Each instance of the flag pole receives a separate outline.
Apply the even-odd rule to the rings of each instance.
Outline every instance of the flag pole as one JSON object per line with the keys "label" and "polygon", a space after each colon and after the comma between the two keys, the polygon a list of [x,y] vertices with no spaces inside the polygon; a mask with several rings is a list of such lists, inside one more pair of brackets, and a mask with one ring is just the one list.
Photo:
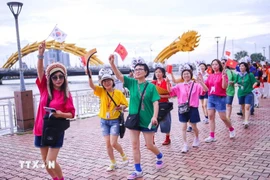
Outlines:
{"label": "flag pole", "polygon": [[222,57],[224,57],[225,48],[226,44],[226,37],[227,39],[226,35],[225,38],[223,48]]}
{"label": "flag pole", "polygon": [[49,38],[51,34],[57,26],[58,25],[57,23],[51,32],[45,40],[45,41]]}

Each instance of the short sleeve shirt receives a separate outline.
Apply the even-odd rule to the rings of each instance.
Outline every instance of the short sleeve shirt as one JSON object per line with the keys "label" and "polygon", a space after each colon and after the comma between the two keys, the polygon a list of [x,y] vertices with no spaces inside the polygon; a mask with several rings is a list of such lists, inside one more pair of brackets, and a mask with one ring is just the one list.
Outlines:
{"label": "short sleeve shirt", "polygon": [[[210,74],[205,83],[209,90],[208,89],[208,93],[209,95],[226,96],[226,89],[223,89],[222,86],[222,73],[220,72],[218,73]],[[226,81],[228,81],[228,77],[226,75]]]}
{"label": "short sleeve shirt", "polygon": [[124,87],[128,88],[130,92],[130,100],[129,113],[132,114],[137,114],[140,101],[141,95],[146,84],[147,83],[149,84],[148,85],[146,89],[144,97],[143,102],[144,109],[141,108],[139,115],[140,115],[140,127],[142,127],[147,128],[153,116],[154,110],[153,103],[160,100],[160,97],[158,93],[154,84],[148,82],[139,84],[137,80],[135,79],[124,76]]}
{"label": "short sleeve shirt", "polygon": [[[115,111],[116,106],[107,94],[107,92],[103,87],[99,86],[95,86],[95,89],[94,94],[100,98],[100,108],[99,117],[103,119],[110,120],[116,119],[119,117],[120,113],[119,111]],[[117,105],[123,105],[128,106],[128,104],[127,100],[124,95],[120,90],[116,89],[113,90],[115,91],[109,93]],[[110,114],[107,114],[108,113]]]}
{"label": "short sleeve shirt", "polygon": [[253,73],[247,73],[243,75],[239,73],[236,78],[235,83],[239,84],[241,86],[238,89],[238,97],[244,96],[252,92],[253,88],[253,84],[258,81],[255,78]]}
{"label": "short sleeve shirt", "polygon": [[[42,135],[43,123],[43,118],[46,113],[47,112],[43,108],[47,106],[48,98],[47,79],[45,75],[44,75],[41,81],[41,83],[38,77],[36,80],[36,83],[38,87],[40,94],[40,102],[37,111],[37,113],[34,128],[33,132],[36,136],[40,136]],[[75,115],[75,110],[71,93],[69,93],[69,96],[65,102],[64,97],[64,93],[63,91],[55,90],[55,88],[52,92],[53,98],[50,102],[49,107],[54,108],[57,110],[59,110],[65,113],[71,113],[73,118]]]}
{"label": "short sleeve shirt", "polygon": [[[152,81],[153,84],[160,87],[161,88],[167,90],[167,83],[165,79],[163,79],[160,84],[158,83],[156,82],[158,81]],[[160,98],[159,102],[168,102],[169,101],[168,98]]]}

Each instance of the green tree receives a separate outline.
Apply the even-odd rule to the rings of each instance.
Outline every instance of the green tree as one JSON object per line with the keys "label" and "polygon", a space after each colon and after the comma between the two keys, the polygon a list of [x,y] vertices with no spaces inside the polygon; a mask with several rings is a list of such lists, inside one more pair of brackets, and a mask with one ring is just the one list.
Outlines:
{"label": "green tree", "polygon": [[253,55],[252,53],[250,57],[252,61],[253,62],[264,61],[265,59],[265,57],[260,53],[253,53]]}
{"label": "green tree", "polygon": [[248,56],[248,52],[246,51],[242,51],[238,52],[234,55],[236,60],[238,61],[242,58],[246,56]]}

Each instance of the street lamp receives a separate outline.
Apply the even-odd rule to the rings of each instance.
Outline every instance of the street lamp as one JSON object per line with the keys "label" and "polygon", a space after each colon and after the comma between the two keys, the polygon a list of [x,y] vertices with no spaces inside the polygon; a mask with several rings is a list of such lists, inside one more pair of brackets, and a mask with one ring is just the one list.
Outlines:
{"label": "street lamp", "polygon": [[9,7],[13,15],[14,15],[16,28],[17,41],[18,53],[19,65],[20,71],[19,69],[20,75],[20,91],[24,91],[26,90],[25,88],[24,77],[22,65],[21,52],[20,43],[19,32],[18,21],[18,17],[21,11],[23,4],[24,3],[18,2],[8,2],[7,4]]}
{"label": "street lamp", "polygon": [[217,39],[217,60],[218,58],[218,41],[219,43],[218,39],[221,38],[218,36],[216,37],[215,38]]}

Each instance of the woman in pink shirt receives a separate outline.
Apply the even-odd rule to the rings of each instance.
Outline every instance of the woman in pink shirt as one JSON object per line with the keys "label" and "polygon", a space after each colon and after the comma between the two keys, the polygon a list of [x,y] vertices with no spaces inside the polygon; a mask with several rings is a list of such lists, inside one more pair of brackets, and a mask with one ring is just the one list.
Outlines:
{"label": "woman in pink shirt", "polygon": [[167,88],[170,92],[170,96],[177,96],[178,100],[178,104],[180,105],[187,102],[188,100],[189,94],[190,96],[190,102],[189,100],[190,111],[182,114],[179,111],[179,121],[181,122],[182,126],[182,133],[184,144],[181,152],[186,153],[189,149],[187,142],[186,131],[187,127],[187,123],[190,119],[190,123],[194,131],[195,138],[194,139],[192,147],[198,147],[199,145],[199,139],[198,135],[199,135],[198,129],[196,125],[196,123],[200,122],[200,118],[198,109],[199,103],[199,96],[205,94],[208,90],[207,86],[204,83],[204,81],[202,75],[198,75],[197,82],[199,83],[196,83],[192,80],[193,74],[191,70],[189,69],[185,69],[181,72],[181,77],[185,80],[183,81],[185,82],[178,84],[170,89],[170,84],[168,78],[167,81]]}
{"label": "woman in pink shirt", "polygon": [[230,133],[229,135],[231,139],[235,137],[235,132],[230,120],[226,117],[226,90],[228,83],[228,78],[226,73],[223,69],[223,67],[220,60],[214,59],[211,64],[212,70],[212,75],[211,73],[205,83],[209,90],[208,93],[208,105],[207,103],[208,114],[210,125],[210,136],[204,140],[208,143],[216,141],[215,136],[215,115],[216,111],[217,111],[221,119],[229,129]]}
{"label": "woman in pink shirt", "polygon": [[54,180],[64,180],[64,179],[60,165],[56,161],[59,151],[63,144],[64,138],[64,132],[59,132],[59,137],[54,146],[45,146],[42,144],[43,126],[43,118],[46,113],[44,107],[48,106],[57,110],[52,114],[56,118],[74,118],[75,110],[71,94],[68,89],[67,73],[66,69],[64,65],[59,63],[54,63],[48,66],[46,70],[46,74],[44,73],[43,60],[44,56],[43,55],[46,47],[45,42],[42,42],[39,47],[38,51],[39,51],[37,67],[37,71],[38,77],[36,83],[39,89],[40,95],[40,101],[35,122],[34,129],[35,141],[34,143],[36,147],[40,148],[42,159],[45,164],[51,163],[55,164],[55,168],[46,167],[47,171]]}

